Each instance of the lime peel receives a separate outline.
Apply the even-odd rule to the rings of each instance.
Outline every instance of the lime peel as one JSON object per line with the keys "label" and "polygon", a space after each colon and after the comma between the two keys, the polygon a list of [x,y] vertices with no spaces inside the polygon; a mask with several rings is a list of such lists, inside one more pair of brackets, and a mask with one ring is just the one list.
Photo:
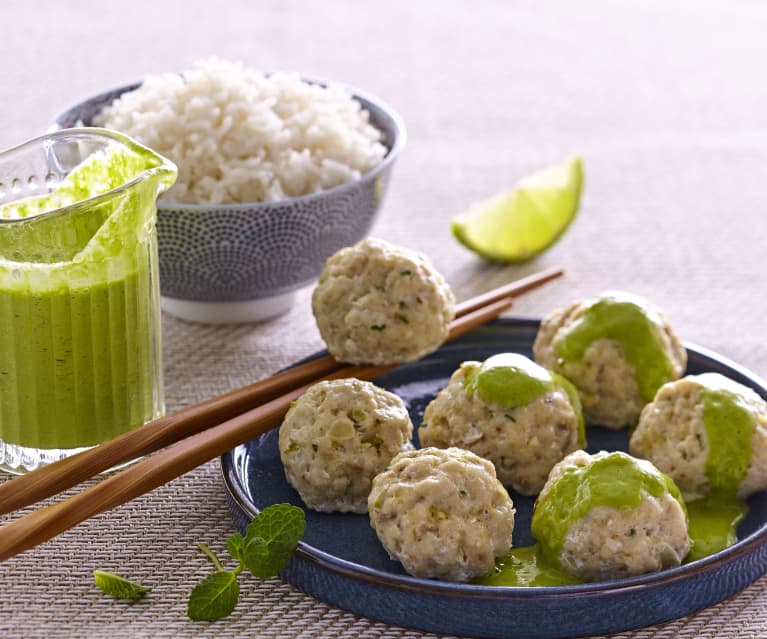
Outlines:
{"label": "lime peel", "polygon": [[451,222],[451,230],[458,241],[468,248],[489,261],[508,263],[520,263],[535,258],[555,243],[569,226],[578,211],[583,182],[583,164],[580,156],[574,156],[564,162],[551,166],[524,178],[513,188],[470,206],[467,212],[454,218]]}

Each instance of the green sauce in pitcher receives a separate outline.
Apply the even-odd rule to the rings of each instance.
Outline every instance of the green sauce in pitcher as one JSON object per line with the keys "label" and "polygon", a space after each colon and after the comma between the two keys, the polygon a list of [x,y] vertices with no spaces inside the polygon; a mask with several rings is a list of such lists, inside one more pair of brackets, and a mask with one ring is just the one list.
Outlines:
{"label": "green sauce in pitcher", "polygon": [[56,132],[0,154],[0,181],[9,181],[5,173],[29,161],[28,173],[36,170],[40,152],[46,154],[51,191],[0,203],[0,364],[0,440],[13,449],[0,463],[11,471],[23,472],[80,448],[95,445],[162,415],[164,408],[160,360],[159,296],[155,223],[157,193],[170,187],[175,179],[175,167],[161,157],[121,135],[105,130],[91,129]]}

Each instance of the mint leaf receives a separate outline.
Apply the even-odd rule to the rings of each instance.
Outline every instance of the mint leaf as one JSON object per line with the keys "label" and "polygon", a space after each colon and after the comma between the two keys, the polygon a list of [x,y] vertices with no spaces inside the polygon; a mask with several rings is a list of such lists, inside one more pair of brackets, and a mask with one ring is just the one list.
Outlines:
{"label": "mint leaf", "polygon": [[105,593],[115,598],[134,602],[144,597],[151,589],[109,572],[99,570],[95,570],[93,573],[95,584]]}
{"label": "mint leaf", "polygon": [[271,552],[267,541],[259,537],[247,537],[245,544],[243,562],[250,572],[256,577],[264,579],[274,576],[278,573],[281,567],[275,568]]}
{"label": "mint leaf", "polygon": [[236,574],[231,571],[219,571],[211,575],[195,586],[190,595],[187,610],[188,617],[195,621],[201,620],[212,621],[228,616],[234,609],[238,601],[240,589]]}
{"label": "mint leaf", "polygon": [[289,504],[277,504],[266,508],[248,525],[244,539],[243,562],[250,572],[258,578],[267,578],[275,575],[284,568],[287,564],[304,532],[306,523],[303,509]]}
{"label": "mint leaf", "polygon": [[227,540],[227,549],[230,556],[235,560],[243,564],[244,539],[239,532],[230,536]]}
{"label": "mint leaf", "polygon": [[[247,567],[254,576],[264,579],[273,576],[283,569],[290,559],[304,533],[306,524],[304,510],[289,504],[277,504],[264,509],[247,527],[245,536],[237,532],[226,539],[226,546],[229,554],[238,564],[234,570],[226,570],[214,552],[204,544],[199,544],[200,551],[206,555],[214,565],[216,572],[197,584],[190,594],[187,607],[187,615],[192,620],[212,621],[226,617],[232,613],[238,602],[240,591],[238,576]],[[93,572],[96,585],[106,593],[116,598],[135,601],[144,596],[150,589],[108,572],[98,570]]]}

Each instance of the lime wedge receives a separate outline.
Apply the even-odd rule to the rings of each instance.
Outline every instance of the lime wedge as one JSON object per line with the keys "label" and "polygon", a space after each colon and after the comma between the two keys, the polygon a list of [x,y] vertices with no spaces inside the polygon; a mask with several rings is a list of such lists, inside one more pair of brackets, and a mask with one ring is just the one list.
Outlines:
{"label": "lime wedge", "polygon": [[546,168],[521,180],[516,186],[489,199],[473,204],[465,214],[455,217],[451,223],[451,230],[458,241],[487,260],[508,263],[524,262],[537,256],[552,245],[566,230],[578,211],[583,180],[582,160],[578,155],[566,161]]}

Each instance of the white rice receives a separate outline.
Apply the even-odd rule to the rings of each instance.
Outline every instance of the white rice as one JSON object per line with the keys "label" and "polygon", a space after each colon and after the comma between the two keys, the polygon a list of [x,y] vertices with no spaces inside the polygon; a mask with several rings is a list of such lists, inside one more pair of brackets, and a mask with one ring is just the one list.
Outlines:
{"label": "white rice", "polygon": [[388,149],[380,143],[381,133],[369,123],[369,115],[345,89],[335,86],[325,88],[304,82],[296,74],[276,73],[268,77],[239,63],[214,58],[198,62],[183,74],[168,73],[146,76],[140,88],[124,94],[94,118],[93,124],[123,132],[175,162],[179,169],[177,183],[162,199],[181,203],[214,204],[271,201],[314,193],[358,178],[381,162]]}

